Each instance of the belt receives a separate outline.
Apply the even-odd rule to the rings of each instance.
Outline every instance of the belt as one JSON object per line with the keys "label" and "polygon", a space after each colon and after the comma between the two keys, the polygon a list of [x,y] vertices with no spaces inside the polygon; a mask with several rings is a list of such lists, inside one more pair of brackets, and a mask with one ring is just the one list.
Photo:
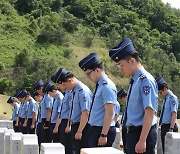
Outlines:
{"label": "belt", "polygon": [[127,128],[127,132],[135,131],[143,129],[142,128],[142,126],[128,126]]}
{"label": "belt", "polygon": [[[128,126],[127,129],[127,133],[133,131],[143,130],[142,129],[142,125],[138,126]],[[157,126],[156,125],[155,123],[152,127],[151,125],[151,129]]]}
{"label": "belt", "polygon": [[79,122],[71,122],[72,125],[79,124],[81,123]]}

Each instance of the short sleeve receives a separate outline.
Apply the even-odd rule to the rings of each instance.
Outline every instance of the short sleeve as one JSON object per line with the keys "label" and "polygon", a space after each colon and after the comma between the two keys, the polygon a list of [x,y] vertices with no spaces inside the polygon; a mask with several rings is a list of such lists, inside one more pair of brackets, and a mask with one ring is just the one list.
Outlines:
{"label": "short sleeve", "polygon": [[115,105],[115,115],[120,115],[120,105],[118,101],[117,102]]}
{"label": "short sleeve", "polygon": [[158,101],[158,93],[157,86],[155,81],[152,81],[146,78],[147,79],[142,79],[143,81],[142,80],[141,90],[142,100],[144,109],[146,109],[148,107],[152,108],[153,110],[157,112],[158,104],[157,99]]}
{"label": "short sleeve", "polygon": [[179,102],[178,99],[174,98],[176,97],[171,97],[170,100],[169,104],[170,103],[171,112],[176,112],[176,114],[178,110],[178,106]]}
{"label": "short sleeve", "polygon": [[103,87],[102,91],[102,95],[103,103],[106,104],[110,104],[108,103],[112,104],[116,104],[117,100],[117,94],[116,90],[112,89],[109,85],[107,85]]}
{"label": "short sleeve", "polygon": [[83,91],[85,90],[79,92],[79,96],[80,104],[81,112],[85,110],[86,110],[90,111],[90,107],[92,99],[91,98],[91,93],[88,91]]}
{"label": "short sleeve", "polygon": [[52,108],[53,100],[53,98],[48,95],[47,96],[45,100],[45,104],[46,108]]}
{"label": "short sleeve", "polygon": [[32,107],[32,111],[35,112],[36,112],[37,106],[35,102],[34,102]]}

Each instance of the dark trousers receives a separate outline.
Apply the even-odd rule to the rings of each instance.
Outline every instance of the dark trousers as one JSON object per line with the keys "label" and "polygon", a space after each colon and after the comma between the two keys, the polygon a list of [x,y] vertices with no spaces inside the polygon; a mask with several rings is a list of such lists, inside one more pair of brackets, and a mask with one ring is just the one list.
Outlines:
{"label": "dark trousers", "polygon": [[123,150],[125,154],[127,150],[125,149],[127,149],[126,145],[127,131],[127,127],[126,126],[122,126],[122,138],[124,149]]}
{"label": "dark trousers", "polygon": [[68,120],[67,119],[63,119],[61,120],[60,129],[60,133],[59,131],[60,135],[60,143],[62,143],[65,147],[65,154],[73,154],[74,149],[72,144],[72,140],[71,133],[65,133],[65,129],[67,125]]}
{"label": "dark trousers", "polygon": [[[161,139],[163,150],[163,154],[164,152],[165,144],[164,146],[165,142],[165,136],[168,131],[169,133],[170,125],[171,124],[162,124],[161,127]],[[176,123],[173,130],[173,132],[178,132],[178,128]]]}
{"label": "dark trousers", "polygon": [[13,121],[13,126],[14,132],[20,132],[19,125],[18,123],[18,126],[15,126],[16,122],[17,121]]}
{"label": "dark trousers", "polygon": [[28,118],[27,125],[27,133],[30,134],[35,134],[35,131],[36,127],[35,129],[36,126],[32,129],[31,130],[32,118]]}
{"label": "dark trousers", "polygon": [[[90,133],[89,138],[89,146],[90,148],[94,147],[98,147],[98,141],[100,137],[102,129],[102,127],[96,126],[91,126],[90,124],[89,129],[89,135]],[[116,135],[116,128],[113,126],[111,126],[108,132],[107,137],[107,144],[102,147],[111,147],[115,139]]]}
{"label": "dark trousers", "polygon": [[43,141],[41,142],[46,143],[51,143],[52,141],[52,139],[50,131],[50,126],[48,129],[44,129],[44,125],[46,121],[45,117],[44,119],[43,117],[42,121],[41,125],[42,123],[42,129]]}
{"label": "dark trousers", "polygon": [[87,123],[86,125],[84,129],[83,128],[82,136],[81,140],[75,140],[75,135],[78,129],[80,123],[74,123],[76,124],[72,124],[71,127],[71,132],[73,144],[75,148],[76,154],[80,154],[80,149],[83,148],[88,148],[89,140],[88,129],[89,125]]}
{"label": "dark trousers", "polygon": [[42,133],[44,133],[42,125],[42,123],[38,123],[37,126],[36,133],[38,137],[38,141],[39,149],[41,147],[41,143],[43,143],[44,139],[44,134]]}
{"label": "dark trousers", "polygon": [[22,133],[23,134],[27,134],[27,127],[23,127],[23,126],[25,119],[26,118],[19,118],[19,126],[20,130]]}
{"label": "dark trousers", "polygon": [[51,123],[50,126],[50,133],[51,141],[53,141],[53,143],[59,143],[60,141],[60,132],[59,134],[60,128],[57,133],[53,133],[53,131],[55,127],[56,123]]}
{"label": "dark trousers", "polygon": [[[127,154],[136,154],[135,149],[135,147],[139,140],[141,134],[142,128],[142,126],[134,127],[136,126],[131,126],[127,128],[128,131],[126,141],[127,150]],[[152,125],[146,140],[146,150],[145,154],[155,154],[155,147],[157,138],[156,125]]]}

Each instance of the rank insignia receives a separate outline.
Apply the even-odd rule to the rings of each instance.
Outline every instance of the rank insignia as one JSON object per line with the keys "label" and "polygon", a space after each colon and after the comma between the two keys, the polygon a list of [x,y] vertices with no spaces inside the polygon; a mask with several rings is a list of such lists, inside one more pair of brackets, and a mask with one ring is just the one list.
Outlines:
{"label": "rank insignia", "polygon": [[150,88],[152,87],[148,86],[144,86],[143,88],[143,92],[146,96],[147,95],[150,93]]}

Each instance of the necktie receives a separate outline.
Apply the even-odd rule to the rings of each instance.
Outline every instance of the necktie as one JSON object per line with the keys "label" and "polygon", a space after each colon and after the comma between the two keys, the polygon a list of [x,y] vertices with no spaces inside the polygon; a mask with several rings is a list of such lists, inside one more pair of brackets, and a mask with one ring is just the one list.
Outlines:
{"label": "necktie", "polygon": [[126,124],[127,118],[127,111],[129,99],[131,93],[134,80],[132,79],[131,78],[130,85],[130,86],[127,99],[126,107],[123,121],[123,126],[127,125]]}
{"label": "necktie", "polygon": [[123,110],[121,121],[121,124],[123,124],[124,115],[126,110],[126,105]]}
{"label": "necktie", "polygon": [[89,114],[88,121],[89,121],[90,116],[94,102],[96,91],[97,93],[98,86],[99,84],[97,82],[96,87],[94,93],[92,97],[92,101]]}
{"label": "necktie", "polygon": [[53,114],[53,109],[54,103],[56,99],[54,97],[53,100],[52,108],[51,113],[50,120],[51,122],[52,112]]}
{"label": "necktie", "polygon": [[163,102],[163,107],[160,118],[159,125],[161,125],[163,117],[165,107],[166,97]]}

